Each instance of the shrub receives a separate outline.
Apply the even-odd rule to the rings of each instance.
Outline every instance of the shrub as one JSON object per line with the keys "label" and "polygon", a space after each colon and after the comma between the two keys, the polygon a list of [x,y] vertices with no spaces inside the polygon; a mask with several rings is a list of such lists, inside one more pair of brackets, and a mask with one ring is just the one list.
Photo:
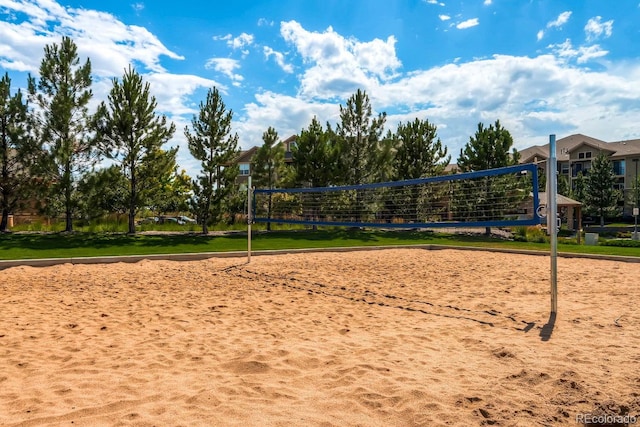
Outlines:
{"label": "shrub", "polygon": [[535,226],[531,226],[526,228],[526,241],[536,243],[544,243],[548,242],[548,238],[542,228]]}
{"label": "shrub", "polygon": [[559,237],[558,243],[561,243],[567,245],[578,245],[577,238],[573,237],[561,237],[560,239]]}
{"label": "shrub", "polygon": [[603,246],[627,247],[639,247],[640,249],[640,241],[628,240],[602,240],[598,243]]}
{"label": "shrub", "polygon": [[517,226],[513,231],[513,239],[516,241],[526,242],[527,240],[527,227],[525,226]]}

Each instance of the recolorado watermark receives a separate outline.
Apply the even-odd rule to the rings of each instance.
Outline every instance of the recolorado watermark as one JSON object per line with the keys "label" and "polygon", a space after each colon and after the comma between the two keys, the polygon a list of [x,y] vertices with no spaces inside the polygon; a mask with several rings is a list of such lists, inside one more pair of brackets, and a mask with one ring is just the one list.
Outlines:
{"label": "recolorado watermark", "polygon": [[636,424],[638,420],[638,416],[630,415],[598,415],[586,413],[584,414],[576,414],[576,422],[581,423],[587,426],[592,425],[612,425],[629,426],[633,424]]}

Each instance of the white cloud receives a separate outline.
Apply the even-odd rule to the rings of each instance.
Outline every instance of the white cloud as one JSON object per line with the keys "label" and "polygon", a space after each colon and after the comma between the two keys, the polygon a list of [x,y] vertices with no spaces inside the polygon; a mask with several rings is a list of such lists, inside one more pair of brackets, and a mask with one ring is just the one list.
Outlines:
{"label": "white cloud", "polygon": [[446,21],[451,19],[451,17],[447,15],[442,14],[438,16],[441,21]]}
{"label": "white cloud", "polygon": [[271,48],[267,46],[264,46],[263,50],[266,60],[273,56],[276,62],[282,69],[284,71],[288,73],[293,73],[293,65],[286,63],[284,56],[281,52],[276,51]]}
{"label": "white cloud", "polygon": [[[393,79],[376,78],[353,65],[354,51],[349,43],[363,43],[347,39],[329,29],[322,33],[307,32],[295,22],[282,23],[282,36],[295,46],[302,57],[305,70],[301,75],[301,91],[296,97],[266,91],[256,96],[256,101],[245,106],[245,113],[237,129],[246,148],[261,143],[260,136],[268,126],[275,125],[281,136],[296,133],[307,126],[314,115],[323,123],[339,121],[338,107],[358,88],[366,89],[375,111],[388,113],[387,128],[394,130],[398,122],[426,118],[438,125],[438,133],[455,160],[459,151],[473,133],[478,122],[491,123],[499,119],[512,134],[519,149],[535,144],[544,144],[549,134],[566,135],[579,132],[607,140],[637,137],[636,118],[640,111],[640,65],[627,65],[617,70],[591,71],[570,64],[581,64],[605,55],[606,51],[596,46],[573,48],[570,41],[550,47],[550,54],[531,57],[497,55],[488,59],[446,65],[399,74],[396,68]],[[331,67],[341,71],[334,74]]]}
{"label": "white cloud", "polygon": [[265,18],[259,18],[257,22],[258,27],[267,26],[271,27],[274,26],[274,21],[272,20],[268,20]]}
{"label": "white cloud", "polygon": [[267,91],[256,95],[255,102],[245,105],[245,114],[234,126],[240,136],[240,140],[244,149],[262,144],[261,134],[270,126],[274,126],[282,140],[293,134],[298,134],[302,129],[307,127],[313,117],[317,116],[322,124],[326,121],[335,122],[339,117],[339,106],[335,103],[306,101],[299,98]]}
{"label": "white cloud", "polygon": [[435,5],[444,6],[445,6],[445,3],[440,2],[437,0],[424,0],[426,3]]}
{"label": "white cloud", "polygon": [[456,26],[457,29],[467,29],[479,25],[479,21],[478,18],[474,18],[458,23]]}
{"label": "white cloud", "polygon": [[140,2],[130,5],[134,9],[134,11],[139,12],[143,10],[144,10],[145,6],[144,3]]}
{"label": "white cloud", "polygon": [[293,45],[307,67],[301,78],[300,95],[308,98],[323,97],[328,93],[339,94],[349,94],[359,87],[373,87],[382,81],[386,81],[394,77],[397,69],[402,66],[396,55],[395,48],[396,39],[390,35],[386,41],[377,38],[367,42],[361,42],[353,38],[348,39],[335,32],[331,27],[321,33],[306,31],[297,21],[281,22],[281,36],[289,43]]}
{"label": "white cloud", "polygon": [[223,36],[214,36],[213,39],[217,41],[226,41],[227,46],[233,49],[240,49],[252,45],[254,41],[254,36],[243,32],[238,36],[234,38],[231,34],[227,34]]}
{"label": "white cloud", "polygon": [[238,49],[252,44],[254,39],[254,36],[246,33],[242,33],[237,37],[234,38],[227,44],[234,49]]}
{"label": "white cloud", "polygon": [[556,20],[548,22],[547,24],[547,28],[557,27],[561,27],[568,22],[572,13],[571,11],[565,11],[560,14],[556,19]]}
{"label": "white cloud", "polygon": [[594,59],[606,56],[608,51],[601,49],[599,45],[583,46],[575,48],[569,39],[560,44],[553,44],[548,47],[556,53],[557,57],[568,59],[575,59],[579,65]]}
{"label": "white cloud", "polygon": [[[560,28],[569,21],[570,17],[571,17],[572,13],[571,11],[565,11],[560,14],[555,20],[551,21],[546,24],[546,28]],[[539,30],[537,34],[537,40],[539,41],[543,38],[545,34],[545,30]]]}
{"label": "white cloud", "polygon": [[[602,131],[597,128],[612,119],[628,133],[633,125],[623,122],[637,114],[640,107],[634,99],[640,95],[640,87],[635,87],[623,73],[596,72],[570,67],[553,55],[544,55],[534,58],[503,56],[457,65],[447,65],[417,73],[385,88],[388,98],[384,105],[393,104],[393,99],[405,99],[408,105],[428,99],[432,105],[422,113],[437,122],[446,123],[450,129],[467,128],[470,135],[473,131],[474,120],[488,122],[499,118],[514,134],[517,140],[527,139],[546,134],[555,129],[559,134],[578,131],[587,134],[589,129],[600,135]],[[635,111],[626,111],[622,106],[632,102]],[[637,65],[631,74],[638,78],[640,69]],[[446,131],[442,136],[457,138]],[[615,139],[614,135],[604,139]]]}
{"label": "white cloud", "polygon": [[7,11],[23,13],[29,17],[29,21],[36,26],[42,27],[46,26],[48,21],[53,21],[58,19],[61,17],[69,17],[66,9],[54,1],[45,1],[39,2],[20,0],[3,0],[1,6]]}
{"label": "white cloud", "polygon": [[236,69],[240,68],[240,64],[238,60],[233,59],[229,58],[211,58],[206,62],[205,67],[208,69],[212,69],[221,73],[231,79],[234,83],[239,84],[243,80],[244,80],[243,76],[234,72]]}
{"label": "white cloud", "polygon": [[216,87],[222,93],[226,93],[227,87],[214,80],[208,79],[193,75],[183,75],[167,73],[150,73],[143,76],[144,80],[150,83],[151,88],[151,92],[156,98],[158,102],[158,111],[163,113],[175,120],[178,116],[186,114],[195,114],[197,111],[197,104],[192,102],[191,97],[199,90],[206,88]]}
{"label": "white cloud", "polygon": [[596,17],[589,19],[584,29],[587,37],[587,41],[592,41],[604,36],[606,39],[612,35],[613,27],[613,20],[602,22],[602,16],[596,16]]}
{"label": "white cloud", "polygon": [[[387,129],[394,129],[399,121],[427,118],[438,125],[438,133],[455,160],[459,151],[473,133],[478,122],[492,123],[498,118],[512,134],[519,149],[535,144],[544,144],[550,132],[560,136],[580,132],[607,140],[623,139],[638,134],[635,124],[640,108],[640,65],[628,66],[615,70],[597,72],[568,65],[564,54],[572,50],[567,43],[564,50],[531,58],[501,55],[486,59],[457,64],[449,64],[404,74],[391,81],[381,81],[369,86],[358,86],[367,90],[375,110],[388,112]],[[291,97],[269,92],[258,95],[255,103],[246,106],[247,113],[239,129],[242,141],[249,142],[247,146],[258,144],[261,133],[270,125],[278,124],[280,134],[295,133],[307,126],[314,114],[322,123],[339,121],[337,106],[354,92],[345,94],[337,88],[316,99],[307,101],[300,97]],[[589,55],[588,49],[573,49],[572,58],[579,61]]]}
{"label": "white cloud", "polygon": [[486,6],[488,6],[492,4],[492,0],[484,0],[483,4]]}
{"label": "white cloud", "polygon": [[232,39],[234,37],[230,34],[227,34],[223,36],[212,36],[213,40],[218,41],[228,41]]}
{"label": "white cloud", "polygon": [[5,47],[0,47],[0,62],[4,68],[11,70],[37,72],[45,44],[59,43],[62,36],[71,36],[78,47],[78,53],[81,58],[91,57],[93,73],[99,76],[107,76],[120,75],[129,64],[139,65],[157,72],[163,72],[164,68],[160,63],[160,57],[166,56],[172,59],[181,60],[185,58],[166,48],[157,37],[142,27],[124,24],[111,14],[92,10],[65,8],[52,0],[35,2],[26,0],[17,0],[3,3],[7,11],[25,14],[25,20],[19,24],[5,21],[0,22],[0,39]]}

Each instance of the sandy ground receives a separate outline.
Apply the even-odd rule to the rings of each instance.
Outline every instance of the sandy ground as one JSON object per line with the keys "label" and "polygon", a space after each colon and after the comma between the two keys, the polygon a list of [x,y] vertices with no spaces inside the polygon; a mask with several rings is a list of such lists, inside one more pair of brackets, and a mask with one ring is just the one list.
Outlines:
{"label": "sandy ground", "polygon": [[640,264],[559,258],[559,316],[549,325],[549,257],[452,250],[391,249],[378,251],[267,256],[254,257],[250,266],[242,259],[215,259],[193,262],[144,261],[136,264],[70,265],[43,268],[17,267],[0,271],[0,425],[5,426],[437,426],[501,425],[506,426],[575,425],[580,414],[640,414]]}

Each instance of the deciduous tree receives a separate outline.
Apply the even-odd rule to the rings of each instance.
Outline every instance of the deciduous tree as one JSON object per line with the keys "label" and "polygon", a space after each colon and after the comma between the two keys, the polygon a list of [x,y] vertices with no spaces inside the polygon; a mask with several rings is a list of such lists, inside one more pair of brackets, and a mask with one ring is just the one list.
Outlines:
{"label": "deciduous tree", "polygon": [[79,182],[78,189],[82,197],[79,207],[81,213],[84,219],[90,220],[102,217],[109,214],[115,213],[119,216],[127,213],[129,205],[128,194],[128,190],[129,182],[118,165],[111,165],[111,166],[96,170],[86,174],[82,178]]}
{"label": "deciduous tree", "polygon": [[188,203],[192,190],[192,180],[183,168],[179,173],[177,170],[169,175],[164,177],[156,188],[154,197],[156,210],[162,214],[174,212],[188,211],[189,207]]}

